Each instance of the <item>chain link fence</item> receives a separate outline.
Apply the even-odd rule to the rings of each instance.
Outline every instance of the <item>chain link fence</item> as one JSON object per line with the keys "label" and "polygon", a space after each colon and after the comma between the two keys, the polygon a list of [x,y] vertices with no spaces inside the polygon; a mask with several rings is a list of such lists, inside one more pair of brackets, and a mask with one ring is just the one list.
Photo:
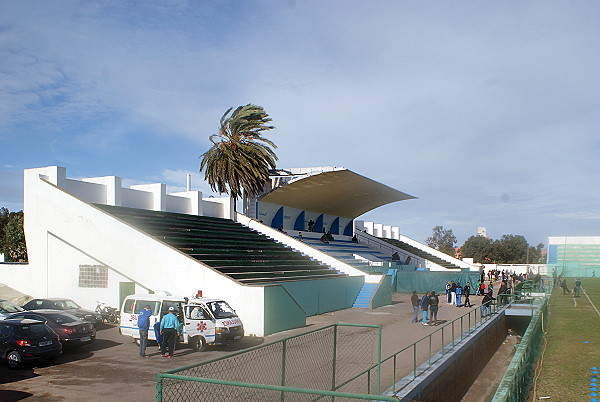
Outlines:
{"label": "chain link fence", "polygon": [[[381,326],[344,324],[340,323],[241,351],[224,357],[158,374],[157,400],[162,401],[228,401],[241,400],[268,401],[289,399],[294,401],[315,400],[374,399],[367,394],[380,393],[379,366],[381,359]],[[387,400],[383,396],[378,400]]]}

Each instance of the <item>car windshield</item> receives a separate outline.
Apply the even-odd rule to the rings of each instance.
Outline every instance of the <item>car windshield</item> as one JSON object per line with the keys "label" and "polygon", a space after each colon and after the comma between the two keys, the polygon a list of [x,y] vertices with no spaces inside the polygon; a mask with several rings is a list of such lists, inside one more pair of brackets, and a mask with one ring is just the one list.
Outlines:
{"label": "car windshield", "polygon": [[229,318],[237,316],[234,310],[224,301],[217,301],[215,302],[208,302],[207,304],[213,314],[215,318]]}
{"label": "car windshield", "polygon": [[55,300],[54,303],[61,309],[76,309],[80,308],[80,306],[71,300],[65,299],[67,300]]}
{"label": "car windshield", "polygon": [[24,311],[24,309],[5,300],[1,300],[0,303],[0,313],[12,313]]}
{"label": "car windshield", "polygon": [[75,322],[81,321],[80,319],[75,316],[71,315],[63,314],[51,314],[53,315],[48,315],[48,318],[53,321],[59,324],[61,324]]}

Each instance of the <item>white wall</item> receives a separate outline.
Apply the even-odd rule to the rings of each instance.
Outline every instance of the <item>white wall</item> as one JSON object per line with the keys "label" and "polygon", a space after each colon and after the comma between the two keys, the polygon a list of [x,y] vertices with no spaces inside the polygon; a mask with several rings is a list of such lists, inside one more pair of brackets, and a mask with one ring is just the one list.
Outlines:
{"label": "white wall", "polygon": [[[137,288],[148,291],[167,290],[176,295],[190,296],[201,289],[205,297],[218,297],[226,299],[238,312],[243,321],[248,334],[262,335],[264,326],[264,288],[260,286],[249,286],[241,284],[167,245],[162,243],[113,217],[92,205],[82,202],[65,191],[57,187],[55,183],[61,183],[61,168],[50,167],[25,170],[25,190],[24,205],[25,229],[30,265],[28,273],[10,271],[11,279],[7,284],[22,292],[38,297],[66,296],[67,292],[78,297],[81,304],[90,307],[98,300],[114,305],[118,303],[119,289],[115,284],[124,279],[135,283]],[[78,278],[78,265],[93,262],[110,267],[110,288],[104,291],[92,291],[74,286]],[[41,179],[40,175],[54,180],[54,184]]]}

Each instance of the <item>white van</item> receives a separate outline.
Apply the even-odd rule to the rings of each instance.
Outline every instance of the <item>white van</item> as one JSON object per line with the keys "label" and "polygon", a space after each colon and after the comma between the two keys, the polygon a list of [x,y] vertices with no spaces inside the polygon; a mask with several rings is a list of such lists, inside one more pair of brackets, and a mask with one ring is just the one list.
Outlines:
{"label": "white van", "polygon": [[128,295],[122,305],[120,316],[120,334],[133,337],[135,342],[139,344],[139,329],[137,325],[138,315],[145,306],[149,305],[152,311],[148,336],[149,340],[156,340],[153,328],[168,312],[169,307],[174,307],[175,313],[178,317],[182,327],[182,335],[178,340],[183,343],[188,344],[195,350],[204,350],[207,345],[225,345],[240,341],[244,335],[243,325],[236,313],[225,301],[219,299],[203,298],[192,298],[151,294]]}

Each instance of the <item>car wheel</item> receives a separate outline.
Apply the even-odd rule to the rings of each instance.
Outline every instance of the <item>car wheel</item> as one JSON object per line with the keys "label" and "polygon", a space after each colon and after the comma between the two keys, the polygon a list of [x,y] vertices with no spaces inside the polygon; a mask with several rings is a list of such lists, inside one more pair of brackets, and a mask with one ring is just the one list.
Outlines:
{"label": "car wheel", "polygon": [[138,346],[140,346],[140,339],[138,338],[134,338],[134,343]]}
{"label": "car wheel", "polygon": [[7,358],[8,366],[12,369],[16,369],[20,367],[22,362],[21,354],[17,351],[12,351],[7,354],[6,360]]}
{"label": "car wheel", "polygon": [[206,350],[207,345],[205,340],[204,338],[200,336],[195,336],[197,337],[192,338],[190,342],[190,344],[191,348],[195,351],[202,351]]}

